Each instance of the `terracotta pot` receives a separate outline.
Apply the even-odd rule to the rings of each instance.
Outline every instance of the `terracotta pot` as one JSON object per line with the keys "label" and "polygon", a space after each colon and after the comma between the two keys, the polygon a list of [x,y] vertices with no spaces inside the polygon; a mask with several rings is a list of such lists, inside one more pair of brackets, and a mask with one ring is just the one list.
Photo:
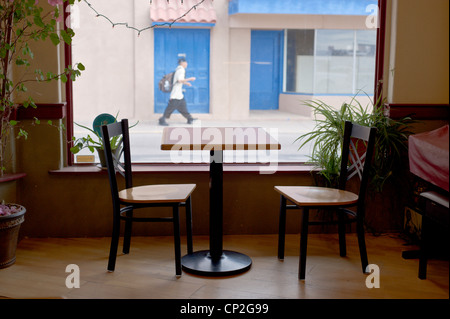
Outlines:
{"label": "terracotta pot", "polygon": [[8,267],[14,264],[16,259],[16,249],[18,241],[19,229],[24,220],[24,215],[26,211],[25,207],[19,205],[13,204],[14,206],[18,206],[20,209],[20,211],[11,215],[7,216],[0,216],[0,269]]}

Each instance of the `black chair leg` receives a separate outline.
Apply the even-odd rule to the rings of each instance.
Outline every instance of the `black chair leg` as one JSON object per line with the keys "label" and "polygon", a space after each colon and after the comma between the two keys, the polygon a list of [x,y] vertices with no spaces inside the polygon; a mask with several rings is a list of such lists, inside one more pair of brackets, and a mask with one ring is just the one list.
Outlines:
{"label": "black chair leg", "polygon": [[304,208],[303,211],[303,215],[300,240],[300,249],[299,270],[299,279],[301,280],[305,279],[306,269],[307,244],[308,231],[309,215],[309,208]]}
{"label": "black chair leg", "polygon": [[180,233],[179,212],[179,206],[174,204],[173,209],[173,216],[174,236],[175,256],[176,276],[181,276],[182,271],[181,268],[181,251],[180,244],[181,246]]}
{"label": "black chair leg", "polygon": [[280,205],[279,224],[279,228],[278,249],[278,259],[283,260],[284,260],[285,239],[286,218],[286,198],[282,195],[281,194]]}
{"label": "black chair leg", "polygon": [[346,240],[345,235],[346,237],[346,231],[345,226],[346,228],[345,220],[345,216],[344,212],[340,211],[338,211],[338,226],[339,242],[340,256],[345,258],[346,254]]}
{"label": "black chair leg", "polygon": [[360,217],[358,217],[357,224],[357,234],[360,253],[362,269],[363,273],[367,273],[368,260],[366,246],[365,242],[364,225],[363,219]]}
{"label": "black chair leg", "polygon": [[113,228],[111,241],[109,258],[107,270],[110,271],[114,271],[115,267],[116,260],[118,247],[120,232],[120,221],[118,217],[117,218],[115,217],[113,221]]}
{"label": "black chair leg", "polygon": [[191,197],[189,197],[186,202],[185,204],[186,214],[186,222],[187,242],[187,253],[189,254],[193,254],[193,241],[192,222],[192,204]]}
{"label": "black chair leg", "polygon": [[[126,220],[125,223],[124,236],[123,249],[123,253],[125,254],[129,254],[130,248],[131,239],[132,227],[132,221],[130,220]],[[126,215],[131,218],[132,218],[133,214],[133,211],[129,211]]]}

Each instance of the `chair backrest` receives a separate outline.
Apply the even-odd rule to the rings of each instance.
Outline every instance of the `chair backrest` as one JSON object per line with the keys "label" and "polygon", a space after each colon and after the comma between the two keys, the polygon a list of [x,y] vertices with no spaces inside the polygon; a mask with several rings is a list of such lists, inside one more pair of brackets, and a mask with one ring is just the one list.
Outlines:
{"label": "chair backrest", "polygon": [[[105,156],[108,173],[112,195],[114,202],[118,201],[118,186],[116,177],[119,172],[125,179],[125,188],[132,188],[132,178],[131,161],[129,135],[129,125],[127,119],[122,119],[122,121],[102,126],[102,136],[104,147]],[[116,150],[112,150],[111,141],[115,139],[121,139],[121,142]],[[123,153],[123,162],[120,161]]]}
{"label": "chair backrest", "polygon": [[372,127],[361,126],[348,121],[345,122],[345,123],[341,168],[339,182],[339,189],[345,189],[347,181],[353,177],[358,176],[360,180],[359,195],[360,200],[364,199],[369,179],[370,170],[372,159],[375,140],[376,128]]}

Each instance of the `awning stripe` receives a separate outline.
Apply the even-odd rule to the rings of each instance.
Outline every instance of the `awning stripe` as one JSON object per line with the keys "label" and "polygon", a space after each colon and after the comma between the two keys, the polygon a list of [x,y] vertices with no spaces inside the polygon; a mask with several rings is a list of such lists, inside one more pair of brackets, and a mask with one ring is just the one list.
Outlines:
{"label": "awning stripe", "polygon": [[[164,22],[172,23],[175,19],[183,17],[175,22],[180,23],[198,23],[215,24],[217,19],[215,10],[212,4],[212,0],[205,0],[202,4],[200,0],[183,0],[183,4],[180,0],[152,0],[150,7],[150,17],[153,23]],[[187,14],[186,13],[195,6],[197,7]]]}

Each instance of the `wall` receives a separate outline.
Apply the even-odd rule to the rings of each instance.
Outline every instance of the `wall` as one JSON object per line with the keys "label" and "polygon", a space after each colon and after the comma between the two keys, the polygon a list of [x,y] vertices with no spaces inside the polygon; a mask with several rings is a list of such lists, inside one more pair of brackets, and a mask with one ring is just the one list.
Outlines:
{"label": "wall", "polygon": [[[445,0],[424,1],[418,0],[388,0],[388,9],[386,41],[384,80],[384,94],[389,104],[403,104],[431,109],[433,104],[449,105],[449,1]],[[421,122],[414,125],[414,131],[418,133],[435,129],[448,123],[448,112],[443,111],[441,118],[427,119],[418,118]]]}
{"label": "wall", "polygon": [[[214,1],[213,5],[216,12],[217,20],[216,25],[211,28],[210,65],[210,112],[217,118],[229,118],[229,110],[227,106],[234,104],[230,100],[232,97],[228,94],[234,82],[230,81],[230,59],[229,55],[232,50],[230,43],[230,38],[228,21],[227,16],[227,1]],[[202,113],[200,119],[207,118],[210,116]]]}
{"label": "wall", "polygon": [[313,118],[314,114],[312,109],[303,103],[314,100],[315,101],[321,101],[327,104],[338,108],[344,103],[350,103],[355,106],[358,105],[356,102],[357,101],[361,106],[365,108],[369,111],[372,110],[373,106],[372,98],[364,95],[358,96],[355,99],[356,101],[352,101],[354,97],[344,96],[334,96],[330,95],[326,96],[315,95],[287,94],[280,94],[279,102],[280,104],[280,111],[288,112],[298,114],[306,117]]}
{"label": "wall", "polygon": [[[81,78],[73,84],[74,91],[89,92],[85,94],[78,94],[74,100],[74,118],[78,121],[86,121],[90,124],[98,114],[105,113],[116,114],[120,111],[121,118],[133,118],[137,116],[144,118],[150,114],[153,92],[153,78],[148,74],[153,74],[153,36],[151,31],[143,32],[138,38],[136,32],[121,26],[112,27],[106,19],[100,17],[96,18],[94,13],[85,2],[75,4],[79,19],[74,28],[76,35],[72,49],[73,63],[82,62],[86,68]],[[128,1],[113,0],[109,1],[97,1],[94,5],[96,10],[115,22],[128,22],[130,26],[145,25],[144,23],[149,21],[149,12],[148,7],[144,10],[140,7],[141,1]]]}
{"label": "wall", "polygon": [[393,0],[392,5],[392,19],[391,23],[392,33],[390,52],[390,59],[386,59],[386,63],[389,63],[389,103],[440,104],[449,104],[449,1],[443,0],[424,1],[420,0]]}
{"label": "wall", "polygon": [[[22,227],[22,234],[31,237],[48,237],[110,236],[112,223],[111,214],[111,203],[108,179],[107,174],[48,174],[48,171],[42,170],[42,176],[35,175],[25,179],[29,191],[22,201],[28,209],[26,220]],[[277,233],[279,197],[272,187],[280,184],[294,185],[299,184],[308,184],[312,182],[308,174],[289,174],[261,175],[257,173],[225,173],[224,180],[224,234]],[[141,185],[151,183],[196,183],[197,187],[193,194],[193,212],[194,234],[199,235],[209,234],[209,201],[204,199],[209,197],[209,175],[207,171],[191,173],[166,173],[138,174],[135,178],[135,185]],[[171,234],[172,224],[157,224],[138,225],[133,229],[134,234],[145,234],[162,235]],[[298,214],[292,214],[288,231],[295,232],[299,230]],[[153,209],[161,214],[171,214],[171,209]],[[184,225],[184,212],[182,208],[181,218]]]}

